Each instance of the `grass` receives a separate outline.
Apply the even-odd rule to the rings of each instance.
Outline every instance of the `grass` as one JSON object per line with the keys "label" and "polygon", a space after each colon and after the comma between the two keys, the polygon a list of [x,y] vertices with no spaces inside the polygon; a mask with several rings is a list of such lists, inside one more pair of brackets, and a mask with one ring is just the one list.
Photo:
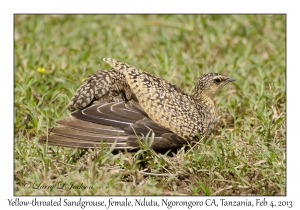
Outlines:
{"label": "grass", "polygon": [[[286,28],[285,15],[15,15],[14,57],[15,55],[14,94],[15,121],[14,126],[14,195],[286,195],[286,53]],[[110,68],[102,61],[102,57],[111,57],[125,62],[163,78],[178,86],[190,93],[198,76],[208,72],[216,72],[236,78],[235,82],[227,86],[216,96],[215,101],[220,113],[228,113],[234,117],[234,124],[219,129],[217,133],[205,141],[201,141],[189,150],[181,150],[174,155],[156,153],[145,145],[139,151],[131,153],[112,153],[110,149],[90,150],[72,149],[37,144],[38,136],[46,133],[48,128],[54,125],[56,120],[69,116],[70,112],[65,108],[69,100],[84,78],[97,70]],[[87,187],[84,189],[69,189],[72,184]]]}

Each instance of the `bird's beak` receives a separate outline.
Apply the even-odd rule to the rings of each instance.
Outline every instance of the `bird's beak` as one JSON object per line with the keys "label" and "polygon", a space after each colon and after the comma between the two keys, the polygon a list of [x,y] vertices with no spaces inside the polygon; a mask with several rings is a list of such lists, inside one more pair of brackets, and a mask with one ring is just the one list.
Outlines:
{"label": "bird's beak", "polygon": [[228,82],[232,82],[236,80],[233,78],[229,78],[231,77],[227,78],[226,82],[227,81]]}

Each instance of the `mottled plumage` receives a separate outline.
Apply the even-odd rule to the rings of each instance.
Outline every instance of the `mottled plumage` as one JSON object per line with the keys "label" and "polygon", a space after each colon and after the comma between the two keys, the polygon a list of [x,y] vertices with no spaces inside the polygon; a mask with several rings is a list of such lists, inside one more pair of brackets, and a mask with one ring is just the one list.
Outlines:
{"label": "mottled plumage", "polygon": [[170,130],[179,136],[187,140],[193,140],[196,138],[196,134],[205,135],[209,135],[213,131],[216,120],[216,115],[213,101],[212,100],[219,89],[229,82],[234,81],[234,79],[220,75],[216,73],[211,73],[201,76],[198,80],[194,90],[191,95],[181,92],[176,91],[171,83],[168,82],[151,74],[135,68],[125,63],[108,58],[104,58],[104,61],[111,65],[116,70],[118,70],[124,74],[127,82],[131,90],[136,96],[141,106],[153,121],[164,128]]}
{"label": "mottled plumage", "polygon": [[[73,112],[71,118],[58,121],[59,126],[53,128],[52,135],[48,136],[48,143],[54,145],[74,147],[88,148],[96,146],[102,141],[109,145],[116,143],[116,149],[130,149],[138,147],[137,139],[144,139],[149,132],[154,135],[152,146],[156,150],[181,147],[188,142],[197,141],[197,134],[203,137],[210,135],[214,129],[217,121],[216,113],[213,101],[215,94],[225,85],[229,82],[235,81],[234,79],[215,73],[209,73],[199,77],[192,94],[188,94],[179,88],[163,79],[157,77],[127,64],[110,58],[103,59],[112,66],[112,70],[100,71],[91,75],[80,87],[72,98],[69,108],[78,111]],[[118,101],[121,94],[123,101],[107,103],[113,101]],[[45,135],[40,140],[44,143],[47,138]]]}
{"label": "mottled plumage", "polygon": [[90,105],[95,100],[107,102],[119,101],[120,96],[124,97],[128,100],[130,100],[132,95],[129,87],[126,82],[125,77],[121,72],[114,70],[103,70],[95,73],[91,75],[87,78],[85,80],[80,87],[79,87],[69,103],[69,110],[73,111],[84,108]]}

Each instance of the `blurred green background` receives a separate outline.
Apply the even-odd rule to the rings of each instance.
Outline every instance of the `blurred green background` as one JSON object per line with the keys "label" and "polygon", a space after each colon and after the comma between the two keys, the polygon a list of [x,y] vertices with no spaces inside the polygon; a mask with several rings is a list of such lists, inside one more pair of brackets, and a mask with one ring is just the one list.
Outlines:
{"label": "blurred green background", "polygon": [[[68,164],[79,164],[74,155],[82,153],[70,149],[60,148],[49,154],[46,148],[36,143],[37,136],[45,133],[48,126],[53,126],[56,120],[70,115],[66,107],[72,95],[86,77],[97,70],[110,68],[101,60],[105,57],[110,57],[127,63],[138,68],[152,73],[171,82],[190,93],[198,76],[208,72],[216,72],[235,78],[235,82],[223,88],[215,100],[220,112],[228,112],[234,117],[235,122],[232,128],[225,128],[220,131],[220,135],[214,136],[211,142],[197,149],[198,157],[182,154],[182,170],[189,170],[191,183],[183,191],[180,184],[174,184],[173,180],[159,184],[145,184],[145,188],[127,191],[98,188],[105,194],[118,194],[125,191],[129,194],[161,194],[165,191],[190,195],[213,194],[223,187],[227,189],[218,194],[240,194],[285,195],[285,145],[286,130],[285,126],[286,114],[286,15],[280,15],[14,15],[14,53],[15,71],[14,75],[15,143],[15,191],[19,194],[47,194],[47,191],[37,191],[33,189],[23,189],[22,185],[25,181],[39,180],[56,181],[49,175],[59,167],[54,165],[53,160],[62,158],[65,163],[64,154],[69,157]],[[215,181],[215,175],[211,172],[212,168],[225,180],[232,180],[223,185]],[[163,166],[158,165],[157,172],[166,173]],[[97,189],[95,192],[85,191],[78,194],[98,194]],[[227,188],[233,181],[237,183],[231,189]],[[72,170],[64,168],[55,173],[61,175],[63,170]],[[227,176],[229,172],[237,175],[230,178]],[[237,185],[249,187],[237,190]],[[57,191],[53,194],[64,194],[64,192]],[[203,162],[191,161],[199,158]],[[211,156],[207,157],[205,152],[210,152]],[[235,169],[242,164],[242,170]],[[132,182],[125,183],[132,188]],[[205,161],[210,157],[214,161]],[[156,170],[154,165],[151,170]],[[105,163],[99,163],[99,167]],[[138,170],[142,166],[136,166]],[[122,180],[121,176],[116,180]],[[254,176],[258,180],[252,180]]]}

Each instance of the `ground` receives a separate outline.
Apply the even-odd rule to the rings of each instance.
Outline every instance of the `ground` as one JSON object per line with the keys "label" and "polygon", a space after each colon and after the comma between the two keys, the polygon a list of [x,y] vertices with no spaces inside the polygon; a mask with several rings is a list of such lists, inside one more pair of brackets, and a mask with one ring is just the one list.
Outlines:
{"label": "ground", "polygon": [[[14,195],[286,195],[286,15],[15,15],[14,38],[14,109],[15,113],[14,134]],[[125,62],[163,78],[190,93],[197,78],[204,73],[215,72],[235,78],[235,82],[224,87],[214,100],[220,113],[227,113],[233,116],[234,123],[221,128],[206,141],[200,141],[190,149],[183,149],[175,153],[156,153],[144,145],[138,152],[112,153],[110,149],[90,150],[72,149],[37,144],[38,137],[44,134],[57,120],[70,115],[67,105],[72,95],[86,77],[97,70],[110,68],[101,60],[105,57],[111,57]]]}

